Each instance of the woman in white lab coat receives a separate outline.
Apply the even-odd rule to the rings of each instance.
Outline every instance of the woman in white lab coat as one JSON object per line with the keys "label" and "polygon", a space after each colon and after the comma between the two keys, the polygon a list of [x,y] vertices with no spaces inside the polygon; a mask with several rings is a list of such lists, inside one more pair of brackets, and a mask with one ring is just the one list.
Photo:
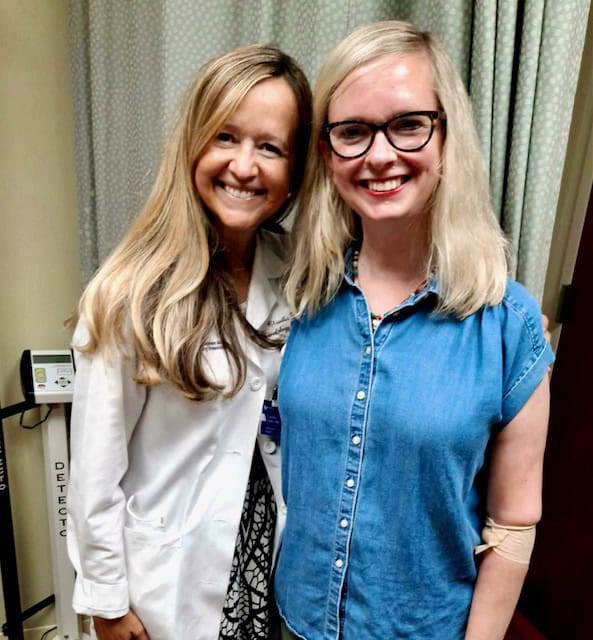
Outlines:
{"label": "woman in white lab coat", "polygon": [[293,60],[273,47],[252,46],[235,50],[204,65],[188,92],[176,126],[167,144],[152,191],[128,233],[91,282],[80,301],[73,343],[76,350],[77,374],[72,416],[70,487],[68,497],[68,547],[77,575],[73,603],[76,612],[92,616],[98,640],[175,640],[256,639],[273,637],[275,626],[269,581],[285,511],[280,492],[279,437],[274,391],[282,346],[291,322],[278,285],[284,264],[284,239],[277,221],[287,212],[300,186],[309,136],[311,97],[307,80]]}

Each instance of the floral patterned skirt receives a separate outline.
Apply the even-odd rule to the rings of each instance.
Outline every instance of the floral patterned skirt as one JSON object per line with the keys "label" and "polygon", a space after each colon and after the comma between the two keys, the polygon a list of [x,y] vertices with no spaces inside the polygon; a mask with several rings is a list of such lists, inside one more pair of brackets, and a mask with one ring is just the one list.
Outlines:
{"label": "floral patterned skirt", "polygon": [[219,640],[269,640],[277,637],[279,621],[272,594],[273,547],[277,509],[272,487],[259,450],[256,444],[253,458],[232,565],[227,594],[223,608]]}

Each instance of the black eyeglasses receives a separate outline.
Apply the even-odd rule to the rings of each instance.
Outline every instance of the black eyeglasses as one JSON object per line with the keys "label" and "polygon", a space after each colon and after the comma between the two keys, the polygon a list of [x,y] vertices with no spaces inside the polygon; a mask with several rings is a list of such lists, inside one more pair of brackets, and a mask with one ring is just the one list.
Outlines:
{"label": "black eyeglasses", "polygon": [[391,145],[397,150],[408,152],[418,151],[428,144],[433,134],[436,121],[446,121],[446,114],[438,109],[433,111],[416,111],[403,113],[381,124],[350,120],[330,123],[326,125],[324,131],[326,139],[332,151],[341,158],[350,159],[360,157],[367,153],[373,143],[377,132],[382,131]]}

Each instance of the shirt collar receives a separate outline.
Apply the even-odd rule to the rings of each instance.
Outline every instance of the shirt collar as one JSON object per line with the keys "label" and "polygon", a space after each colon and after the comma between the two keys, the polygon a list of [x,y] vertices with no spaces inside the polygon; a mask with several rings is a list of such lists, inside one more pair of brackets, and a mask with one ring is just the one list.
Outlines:
{"label": "shirt collar", "polygon": [[359,249],[359,245],[355,243],[351,243],[346,250],[344,258],[345,264],[345,280],[352,286],[354,286],[354,276],[352,267],[353,265],[353,260],[354,252]]}

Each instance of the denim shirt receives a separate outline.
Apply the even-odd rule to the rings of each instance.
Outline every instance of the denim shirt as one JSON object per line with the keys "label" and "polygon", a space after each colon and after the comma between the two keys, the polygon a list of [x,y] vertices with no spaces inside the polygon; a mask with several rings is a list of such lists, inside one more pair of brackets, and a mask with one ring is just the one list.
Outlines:
{"label": "denim shirt", "polygon": [[483,308],[463,320],[433,314],[438,286],[434,280],[387,315],[373,333],[365,297],[348,274],[334,300],[312,316],[293,323],[279,376],[279,404],[282,418],[283,490],[289,511],[275,578],[276,597],[282,616],[291,630],[306,640],[392,640],[463,640],[477,571],[473,548],[479,541],[484,519],[487,452],[490,439],[518,413],[545,375],[553,355],[543,335],[539,306],[521,285],[509,280],[501,304]]}

